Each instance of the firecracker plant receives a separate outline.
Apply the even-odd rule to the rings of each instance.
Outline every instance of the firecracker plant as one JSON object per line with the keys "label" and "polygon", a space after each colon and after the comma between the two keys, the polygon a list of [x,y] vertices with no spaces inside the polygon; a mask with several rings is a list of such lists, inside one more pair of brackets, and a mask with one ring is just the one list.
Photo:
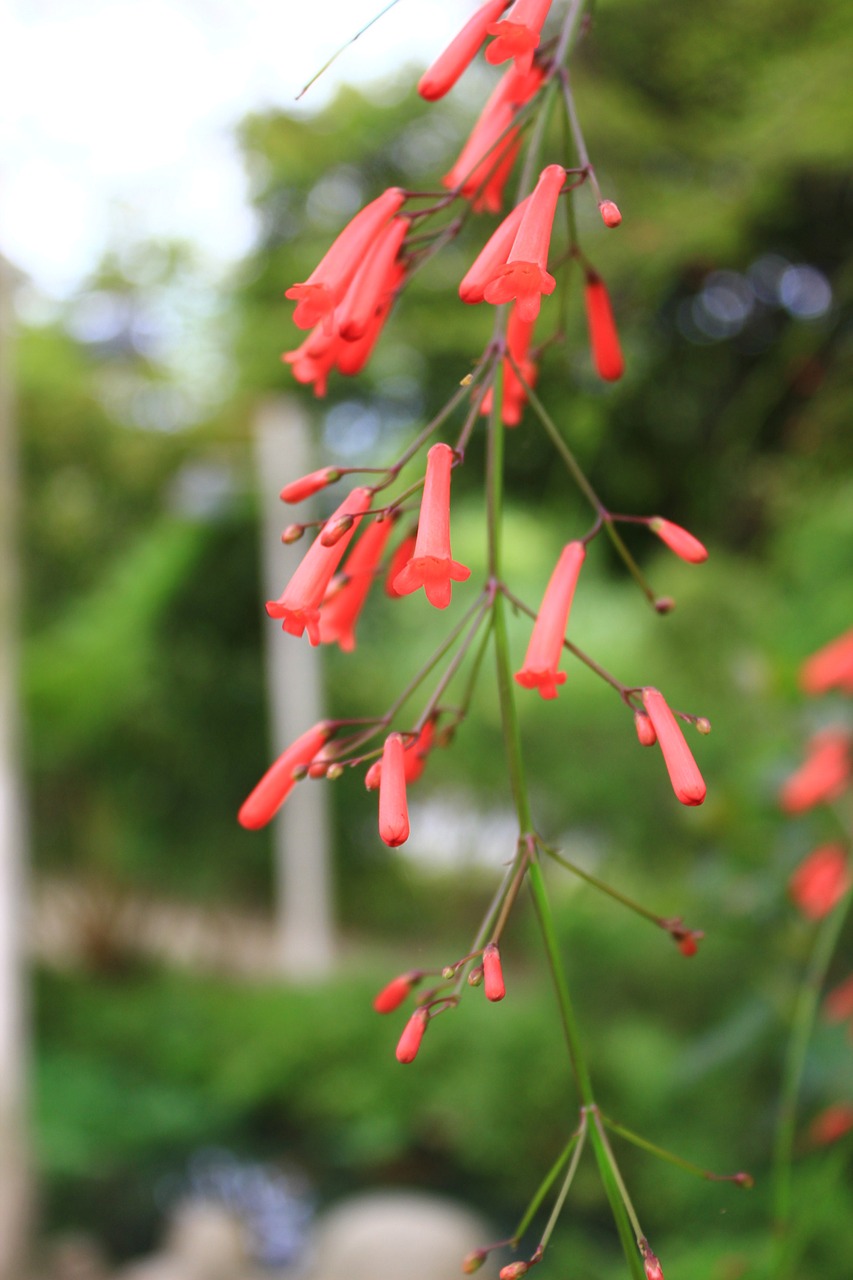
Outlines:
{"label": "firecracker plant", "polygon": [[[490,0],[478,8],[421,79],[417,89],[427,102],[442,98],[481,52],[499,77],[462,151],[436,193],[395,188],[380,193],[349,222],[311,273],[285,290],[305,340],[282,356],[297,380],[324,396],[330,378],[363,370],[408,280],[465,227],[501,215],[459,284],[459,305],[493,309],[493,333],[483,352],[464,352],[458,383],[442,409],[390,466],[376,469],[328,466],[284,487],[280,497],[289,505],[360,473],[330,518],[320,523],[300,566],[267,611],[292,636],[352,650],[358,619],[378,579],[393,598],[424,591],[424,616],[461,596],[465,608],[429,659],[389,706],[365,723],[330,719],[307,729],[272,765],[240,809],[239,820],[248,829],[268,824],[300,778],[340,776],[344,769],[364,769],[366,787],[378,790],[378,833],[387,846],[398,847],[409,838],[407,786],[417,782],[434,750],[447,747],[490,666],[496,680],[518,836],[505,876],[463,956],[394,977],[375,999],[376,1011],[388,1015],[412,1001],[395,1054],[402,1065],[414,1062],[432,1020],[462,1005],[478,985],[494,1003],[506,996],[499,946],[523,887],[531,896],[554,988],[577,1099],[562,1153],[536,1190],[511,1239],[485,1246],[464,1260],[464,1271],[472,1272],[500,1245],[520,1250],[541,1207],[552,1206],[537,1240],[501,1271],[502,1280],[516,1280],[541,1260],[585,1149],[592,1150],[632,1277],[661,1280],[661,1265],[643,1233],[611,1145],[613,1135],[708,1179],[751,1185],[748,1174],[715,1175],[661,1149],[605,1115],[590,1075],[541,866],[549,858],[666,931],[684,956],[693,956],[703,934],[677,918],[664,918],[571,863],[537,828],[529,799],[517,699],[556,699],[567,678],[563,662],[583,662],[621,699],[640,745],[659,748],[677,800],[688,807],[702,805],[707,789],[681,727],[701,735],[711,730],[705,717],[671,708],[658,688],[623,683],[567,637],[573,597],[585,560],[607,538],[653,609],[665,615],[674,602],[653,592],[620,535],[621,524],[640,525],[691,565],[706,560],[705,547],[689,532],[659,515],[613,513],[590,484],[536,388],[538,364],[563,340],[563,316],[581,294],[588,324],[592,362],[601,380],[614,382],[624,373],[622,352],[606,283],[580,243],[574,201],[594,200],[606,227],[616,230],[622,221],[617,205],[602,194],[586,149],[570,71],[573,52],[590,31],[585,0]],[[569,478],[590,505],[589,527],[571,530],[537,607],[519,598],[504,577],[502,547],[504,455],[523,419],[525,430],[544,430]],[[451,556],[450,507],[452,478],[475,431],[486,435],[484,493],[488,570],[483,582]],[[520,664],[509,653],[507,610],[530,619],[528,648]],[[563,117],[565,148],[557,159],[547,153],[551,124]],[[282,541],[299,541],[313,522],[290,523]]]}

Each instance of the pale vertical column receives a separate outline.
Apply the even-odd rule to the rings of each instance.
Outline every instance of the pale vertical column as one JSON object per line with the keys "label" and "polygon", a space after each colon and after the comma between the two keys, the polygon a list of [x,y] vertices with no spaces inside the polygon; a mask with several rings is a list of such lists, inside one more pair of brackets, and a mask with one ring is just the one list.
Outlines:
{"label": "pale vertical column", "polygon": [[18,745],[17,662],[17,615],[18,587],[16,567],[17,463],[13,418],[12,367],[11,269],[0,255],[0,1280],[20,1280],[31,1222],[31,1175],[27,1128],[26,1066],[28,1062],[23,944],[26,904],[25,885],[25,844]]}
{"label": "pale vertical column", "polygon": [[[279,957],[282,969],[292,979],[319,978],[330,970],[334,956],[334,942],[327,785],[307,780],[295,788],[272,825],[276,862],[276,915]],[[278,598],[304,553],[307,541],[284,547],[281,541],[281,530],[295,519],[310,519],[313,513],[308,502],[292,509],[281,504],[278,494],[283,485],[313,469],[308,424],[296,403],[283,398],[263,403],[257,415],[256,444],[262,519],[262,580],[266,599]],[[271,759],[280,754],[291,741],[324,717],[320,651],[310,646],[306,635],[300,640],[282,633],[280,623],[269,620],[265,625],[267,672],[272,740]]]}

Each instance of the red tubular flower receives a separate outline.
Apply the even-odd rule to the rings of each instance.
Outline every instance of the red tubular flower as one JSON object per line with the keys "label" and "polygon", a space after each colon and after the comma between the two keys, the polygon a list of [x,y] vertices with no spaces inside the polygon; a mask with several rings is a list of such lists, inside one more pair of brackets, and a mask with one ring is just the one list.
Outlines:
{"label": "red tubular flower", "polygon": [[483,302],[485,295],[485,288],[494,277],[495,273],[506,261],[531,198],[529,195],[508,214],[486,243],[460,284],[459,295],[462,301],[469,304]]}
{"label": "red tubular flower", "polygon": [[585,286],[585,299],[590,341],[595,366],[600,377],[608,381],[618,380],[624,372],[624,362],[607,289],[600,277],[593,273],[588,273]]}
{"label": "red tubular flower", "polygon": [[372,1003],[375,1011],[381,1014],[390,1013],[400,1006],[410,993],[416,976],[408,973],[396,977],[379,992]]}
{"label": "red tubular flower", "polygon": [[656,689],[648,687],[642,690],[642,700],[657,736],[675,795],[681,803],[690,806],[697,806],[703,803],[706,793],[706,786],[677,722],[661,693]]}
{"label": "red tubular flower", "polygon": [[306,281],[291,286],[285,293],[286,298],[298,300],[293,319],[299,328],[308,329],[323,321],[328,323],[335,306],[340,302],[374,240],[386,222],[401,208],[406,195],[400,188],[390,188],[360,211],[343,230]]}
{"label": "red tubular flower", "polygon": [[[536,363],[528,358],[529,347],[532,339],[535,322],[522,320],[516,307],[512,307],[507,332],[507,348],[514,359],[505,358],[503,362],[503,387],[501,407],[501,420],[506,427],[515,427],[520,423],[527,397],[526,391],[516,372],[513,362],[519,367],[527,385],[534,388],[538,373]],[[481,403],[480,413],[484,415],[491,413],[493,401],[493,390],[490,386]]]}
{"label": "red tubular flower", "polygon": [[634,716],[635,726],[638,740],[642,746],[653,746],[657,741],[657,735],[654,727],[648,715],[638,710],[635,710]]}
{"label": "red tubular flower", "polygon": [[550,9],[551,0],[516,0],[504,19],[491,25],[487,31],[496,38],[486,49],[486,60],[495,65],[513,58],[518,72],[528,71],[532,64],[534,53],[539,44],[541,30]]}
{"label": "red tubular flower", "polygon": [[403,739],[399,733],[392,733],[386,739],[383,750],[382,767],[379,790],[379,834],[384,843],[392,848],[404,844],[410,833],[407,803]]}
{"label": "red tubular flower", "polygon": [[435,101],[444,96],[455,84],[476,55],[487,36],[488,28],[500,16],[510,0],[488,0],[474,14],[442,53],[423,75],[417,86],[418,92],[426,101]]}
{"label": "red tubular flower", "polygon": [[406,1064],[411,1063],[417,1055],[424,1035],[429,1017],[427,1009],[417,1009],[411,1016],[406,1025],[396,1048],[396,1057],[399,1063]]}
{"label": "red tubular flower", "polygon": [[485,949],[483,953],[484,987],[486,996],[490,1001],[497,1002],[503,999],[505,995],[505,987],[499,950],[495,943],[490,943]]}
{"label": "red tubular flower", "polygon": [[363,337],[370,327],[377,310],[385,299],[391,279],[397,282],[396,260],[409,225],[406,219],[394,217],[380,230],[354,277],[340,305],[334,313],[334,325],[339,335],[347,342],[353,342]]}
{"label": "red tubular flower", "polygon": [[408,595],[423,586],[429,602],[437,608],[445,608],[451,603],[452,581],[465,582],[471,574],[469,569],[451,558],[449,513],[451,469],[453,462],[453,451],[447,444],[437,443],[429,451],[414,555],[394,580],[394,587],[399,595]]}
{"label": "red tubular flower", "polygon": [[842,1102],[827,1107],[816,1116],[809,1127],[809,1139],[815,1145],[828,1145],[843,1137],[853,1129],[853,1104]]}
{"label": "red tubular flower", "polygon": [[806,917],[812,920],[818,920],[829,914],[849,889],[852,880],[844,847],[838,844],[826,844],[812,851],[796,869],[789,882],[789,891],[793,902]]}
{"label": "red tubular flower", "polygon": [[349,652],[355,648],[355,627],[375,577],[377,566],[395,522],[391,517],[372,521],[356,542],[344,566],[345,581],[341,587],[326,596],[320,606],[319,617],[319,636],[321,644],[338,643],[342,651]]}
{"label": "red tubular flower", "polygon": [[655,516],[648,520],[648,526],[677,556],[690,563],[702,563],[707,559],[708,553],[704,545],[684,528],[659,516]]}
{"label": "red tubular flower", "polygon": [[805,661],[800,672],[800,685],[806,693],[815,695],[824,693],[834,688],[838,688],[845,692],[853,693],[853,628],[820,649]]}
{"label": "red tubular flower", "polygon": [[559,165],[550,165],[543,170],[526,208],[505,264],[499,267],[484,289],[484,299],[496,306],[516,299],[520,320],[534,321],[539,312],[542,294],[550,295],[556,287],[556,280],[547,272],[547,260],[554,217],[559,197],[566,175],[565,169]]}
{"label": "red tubular flower", "polygon": [[339,479],[342,473],[339,469],[332,467],[326,467],[308,474],[284,486],[280,493],[280,498],[284,503],[295,504],[301,502]]}
{"label": "red tubular flower", "polygon": [[[434,733],[434,719],[429,719],[424,725],[417,736],[412,738],[404,748],[404,776],[407,783],[417,781],[423,773],[429,753],[433,745]],[[373,790],[380,786],[382,771],[382,758],[373,762],[365,776],[365,785],[368,790]]]}
{"label": "red tubular flower", "polygon": [[827,993],[823,1003],[823,1011],[825,1019],[831,1023],[839,1023],[853,1017],[853,974]]}
{"label": "red tubular flower", "polygon": [[[320,606],[328,587],[361,518],[369,509],[373,493],[369,488],[357,487],[351,492],[326,523],[308,551],[279,599],[267,602],[266,611],[270,617],[282,620],[282,628],[290,634],[301,636],[307,628],[311,645],[317,645],[320,641],[319,626]],[[330,547],[321,542],[325,532],[346,518],[353,518],[353,523]]]}
{"label": "red tubular flower", "polygon": [[238,822],[246,829],[259,829],[268,823],[283,803],[295,785],[294,770],[308,766],[330,737],[333,727],[330,722],[320,722],[296,739],[270,767],[241,806],[238,815]]}
{"label": "red tubular flower", "polygon": [[850,750],[851,742],[849,734],[845,730],[831,728],[814,735],[808,745],[806,760],[794,774],[789,777],[781,789],[779,799],[782,811],[791,816],[805,812],[818,804],[834,801],[844,792],[850,779],[851,767]]}
{"label": "red tubular flower", "polygon": [[335,366],[341,341],[334,332],[329,333],[325,326],[316,326],[299,347],[282,354],[281,360],[290,365],[293,375],[297,382],[304,385],[312,384],[316,396],[323,397],[327,392],[329,374]]}
{"label": "red tubular flower", "polygon": [[386,594],[392,598],[399,598],[400,593],[395,590],[393,583],[397,576],[414,554],[417,539],[414,533],[404,538],[394,551],[389,564],[385,585]]}
{"label": "red tubular flower", "polygon": [[518,149],[518,130],[510,128],[517,111],[532,98],[542,84],[545,75],[538,67],[521,76],[513,67],[503,76],[486,103],[455,163],[442,180],[443,185],[470,200],[476,212],[484,208],[492,212],[500,211],[503,188]]}
{"label": "red tubular flower", "polygon": [[523,668],[515,674],[516,681],[524,688],[537,689],[544,700],[557,697],[557,686],[565,682],[566,674],[558,670],[570,610],[579,574],[585,558],[585,548],[583,542],[575,541],[565,545],[546,588],[529,643]]}
{"label": "red tubular flower", "polygon": [[384,293],[373,314],[363,335],[358,339],[351,341],[341,340],[337,348],[335,366],[344,376],[355,376],[365,367],[380,336],[393,304],[395,294],[405,275],[404,269],[400,263],[394,263],[386,279]]}

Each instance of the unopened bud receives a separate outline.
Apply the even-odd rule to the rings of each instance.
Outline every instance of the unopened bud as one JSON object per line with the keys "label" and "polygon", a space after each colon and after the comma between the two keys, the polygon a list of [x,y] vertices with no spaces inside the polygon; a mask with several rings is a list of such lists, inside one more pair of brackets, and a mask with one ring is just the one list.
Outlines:
{"label": "unopened bud", "polygon": [[462,1263],[462,1272],[467,1275],[472,1274],[481,1268],[485,1261],[488,1255],[487,1250],[482,1249],[478,1249],[467,1254]]}
{"label": "unopened bud", "polygon": [[638,740],[642,746],[651,746],[655,744],[657,740],[657,734],[648,715],[644,712],[636,710],[634,714],[635,726]]}
{"label": "unopened bud", "polygon": [[530,1268],[529,1262],[525,1261],[517,1261],[504,1266],[499,1273],[500,1280],[519,1280],[526,1275]]}
{"label": "unopened bud", "polygon": [[483,964],[473,966],[468,975],[467,981],[470,987],[477,987],[482,983],[484,974]]}
{"label": "unopened bud", "polygon": [[456,970],[454,966],[447,966],[442,969],[442,977],[446,980],[451,980],[455,975]]}
{"label": "unopened bud", "polygon": [[675,607],[675,600],[671,597],[658,597],[654,602],[654,606],[657,612],[662,615],[670,613]]}
{"label": "unopened bud", "polygon": [[407,973],[396,977],[382,989],[374,999],[373,1004],[374,1010],[381,1014],[390,1013],[400,1006],[410,993],[413,983],[413,975]]}
{"label": "unopened bud", "polygon": [[320,544],[325,547],[333,547],[354,525],[354,516],[346,515],[337,520],[328,522],[320,535]]}
{"label": "unopened bud", "polygon": [[662,1269],[659,1261],[655,1255],[650,1255],[644,1258],[644,1268],[647,1280],[664,1280]]}
{"label": "unopened bud", "polygon": [[490,943],[485,949],[483,956],[483,968],[485,983],[485,994],[490,1001],[496,1002],[502,1000],[505,995],[505,986],[502,973],[500,954],[496,943]]}
{"label": "unopened bud", "polygon": [[305,779],[308,775],[308,766],[304,765],[295,766],[291,775],[292,779],[297,782]]}
{"label": "unopened bud", "polygon": [[333,763],[328,768],[326,774],[327,779],[332,780],[336,780],[341,777],[344,771],[342,765],[338,763]]}
{"label": "unopened bud", "polygon": [[310,763],[307,769],[307,776],[312,779],[319,779],[325,777],[329,766],[326,761],[319,759]]}
{"label": "unopened bud", "polygon": [[333,467],[327,467],[304,476],[288,484],[281,490],[280,495],[281,500],[287,503],[297,503],[314,494],[328,485],[337,481],[343,472]]}
{"label": "unopened bud", "polygon": [[400,1063],[405,1064],[411,1063],[417,1055],[424,1035],[429,1016],[428,1010],[418,1009],[412,1015],[406,1025],[396,1048],[396,1058]]}
{"label": "unopened bud", "polygon": [[695,727],[699,733],[705,735],[710,734],[712,728],[710,720],[705,717],[697,717],[695,721]]}
{"label": "unopened bud", "polygon": [[622,215],[616,203],[611,200],[604,200],[599,203],[599,212],[606,227],[610,228],[614,228],[619,226],[622,220]]}
{"label": "unopened bud", "polygon": [[746,1171],[740,1171],[731,1178],[732,1182],[747,1189],[753,1188],[755,1184],[754,1177]]}
{"label": "unopened bud", "polygon": [[676,938],[678,948],[682,955],[689,958],[695,955],[698,949],[698,943],[697,936],[693,932],[689,932],[679,938]]}
{"label": "unopened bud", "polygon": [[300,540],[304,534],[306,528],[301,524],[291,524],[285,528],[281,535],[281,540],[283,544],[288,545]]}

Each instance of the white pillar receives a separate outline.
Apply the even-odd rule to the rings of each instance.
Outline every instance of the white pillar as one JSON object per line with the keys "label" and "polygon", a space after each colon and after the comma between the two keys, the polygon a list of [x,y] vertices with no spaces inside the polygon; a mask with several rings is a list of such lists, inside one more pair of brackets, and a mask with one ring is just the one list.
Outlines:
{"label": "white pillar", "polygon": [[0,256],[0,1280],[20,1280],[31,1222],[31,1175],[27,1134],[26,1064],[28,1060],[23,945],[27,906],[25,890],[25,842],[18,747],[17,662],[17,613],[18,587],[16,565],[17,469],[13,417],[11,353],[12,331],[11,304],[12,273],[8,263]]}
{"label": "white pillar", "polygon": [[[294,789],[273,824],[276,864],[276,915],[279,957],[283,973],[296,980],[310,980],[328,974],[334,959],[334,941],[327,784],[306,779]],[[281,530],[295,519],[311,519],[310,502],[291,509],[281,503],[278,495],[284,484],[313,469],[308,424],[297,403],[284,398],[267,401],[259,409],[256,426],[256,447],[262,518],[262,581],[266,599],[278,597],[304,554],[306,541],[284,547],[281,541]],[[270,619],[265,624],[272,759],[307,728],[324,718],[320,651],[311,647],[306,636],[300,640],[282,633],[280,624]]]}

